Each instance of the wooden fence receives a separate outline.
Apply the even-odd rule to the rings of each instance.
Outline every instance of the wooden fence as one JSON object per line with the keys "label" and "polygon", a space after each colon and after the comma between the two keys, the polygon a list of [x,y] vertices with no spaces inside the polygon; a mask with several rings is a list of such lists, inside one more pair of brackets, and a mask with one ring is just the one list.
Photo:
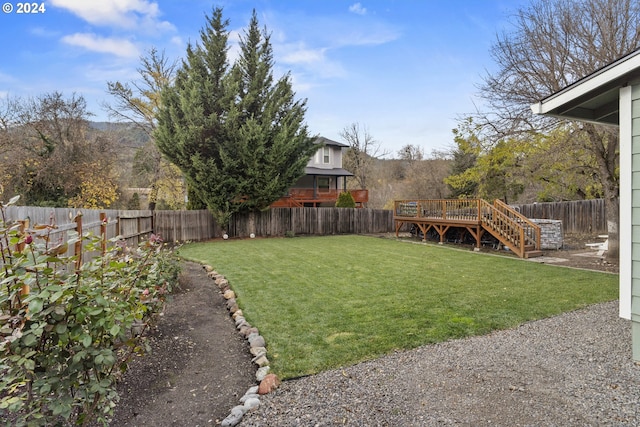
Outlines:
{"label": "wooden fence", "polygon": [[[120,235],[124,236],[130,245],[136,245],[154,231],[168,242],[200,241],[222,236],[223,231],[207,210],[186,211],[112,210],[82,210],[82,231],[100,235],[100,227],[103,222],[100,218],[101,211],[107,218],[106,235],[107,239]],[[276,208],[257,213],[255,217],[256,235],[261,236],[283,236],[289,233],[299,235],[364,234],[394,232],[393,210],[328,208]],[[562,220],[565,233],[607,233],[605,204],[603,199],[579,201],[518,205],[520,212],[529,218]],[[75,209],[11,206],[6,209],[7,220],[23,220],[28,218],[32,224],[56,224],[58,228],[52,231],[52,239],[63,242],[69,239],[69,231],[77,229],[73,220],[79,211]],[[233,215],[227,231],[231,237],[247,237],[249,233],[248,215]]]}
{"label": "wooden fence", "polygon": [[603,234],[607,232],[606,208],[604,199],[586,200],[528,204],[518,206],[521,213],[529,218],[542,219],[553,219],[562,221],[564,232],[573,233]]}
{"label": "wooden fence", "polygon": [[[107,240],[121,234],[130,245],[136,245],[153,232],[160,235],[166,242],[200,241],[222,236],[225,230],[232,237],[248,237],[250,232],[248,224],[248,215],[233,215],[227,231],[218,226],[208,210],[181,211],[117,210],[79,210],[75,209],[11,206],[6,209],[6,219],[18,221],[28,219],[32,225],[41,224],[48,224],[57,226],[51,232],[52,244],[65,242],[69,239],[71,231],[77,230],[77,223],[73,220],[80,212],[82,216],[82,232],[91,232],[99,236],[104,228]],[[277,208],[255,214],[256,236],[283,236],[289,233],[300,235],[361,234],[393,232],[393,212],[389,210],[334,208]],[[101,219],[101,212],[106,220]]]}
{"label": "wooden fence", "polygon": [[[66,243],[72,236],[73,232],[81,234],[89,232],[97,236],[103,236],[103,251],[107,240],[121,235],[129,245],[134,246],[144,240],[153,232],[153,213],[149,211],[88,210],[80,210],[68,208],[49,208],[22,206],[8,206],[5,211],[5,218],[6,222],[15,221],[28,221],[30,228],[39,225],[48,225],[52,228],[37,230],[36,235],[48,234],[50,248]],[[68,255],[80,254],[86,258],[91,258],[97,254],[84,252],[80,241],[77,244],[68,248]]]}
{"label": "wooden fence", "polygon": [[154,231],[162,237],[167,242],[201,241],[221,236],[223,231],[213,218],[212,214],[207,210],[173,211],[156,210],[154,213]]}
{"label": "wooden fence", "polygon": [[[394,232],[393,211],[389,210],[369,209],[363,208],[357,209],[329,207],[325,208],[276,208],[255,214],[255,227],[257,236],[283,236],[289,233],[297,235],[365,234]],[[249,236],[249,215],[234,215],[230,221],[228,233],[232,236]]]}

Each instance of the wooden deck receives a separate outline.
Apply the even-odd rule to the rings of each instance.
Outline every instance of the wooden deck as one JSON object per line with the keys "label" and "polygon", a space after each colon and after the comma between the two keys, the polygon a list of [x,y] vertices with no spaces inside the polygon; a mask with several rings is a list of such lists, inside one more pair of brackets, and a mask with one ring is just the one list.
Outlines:
{"label": "wooden deck", "polygon": [[487,232],[521,258],[528,258],[542,255],[540,248],[540,227],[498,199],[493,204],[481,199],[442,199],[420,200],[395,200],[394,207],[394,218],[396,237],[404,224],[411,224],[417,227],[425,238],[428,232],[433,228],[438,234],[443,244],[447,231],[453,228],[460,228],[466,230],[476,240],[476,247],[480,248],[483,234]]}
{"label": "wooden deck", "polygon": [[[302,189],[292,188],[287,196],[282,197],[272,204],[271,207],[317,207],[322,204],[335,204],[339,195],[343,191],[339,190]],[[368,190],[347,190],[353,197],[357,207],[363,207],[368,200]]]}

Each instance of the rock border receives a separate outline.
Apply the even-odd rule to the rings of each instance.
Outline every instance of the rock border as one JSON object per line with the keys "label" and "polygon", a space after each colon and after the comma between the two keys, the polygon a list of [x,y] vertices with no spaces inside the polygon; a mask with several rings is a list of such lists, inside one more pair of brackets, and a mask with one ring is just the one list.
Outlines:
{"label": "rock border", "polygon": [[257,366],[256,377],[256,385],[249,388],[239,401],[240,404],[232,408],[229,415],[220,423],[221,427],[236,427],[247,412],[257,408],[260,404],[260,396],[270,393],[280,385],[280,379],[274,374],[270,372],[270,363],[267,357],[267,347],[265,339],[260,334],[258,329],[250,324],[244,316],[236,301],[236,294],[230,287],[229,282],[224,275],[220,274],[210,265],[203,265],[208,277],[212,279],[226,300],[226,306],[240,335],[247,340],[250,353],[254,356],[252,362]]}

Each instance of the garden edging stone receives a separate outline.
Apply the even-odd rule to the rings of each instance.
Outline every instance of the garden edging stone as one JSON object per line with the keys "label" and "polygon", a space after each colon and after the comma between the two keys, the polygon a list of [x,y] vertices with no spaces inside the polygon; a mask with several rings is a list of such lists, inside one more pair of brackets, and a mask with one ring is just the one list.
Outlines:
{"label": "garden edging stone", "polygon": [[235,323],[236,329],[248,342],[250,353],[254,356],[251,362],[257,365],[256,378],[258,385],[250,387],[240,400],[241,405],[233,407],[228,415],[221,423],[221,427],[236,427],[248,411],[256,409],[260,406],[260,396],[270,393],[280,385],[281,381],[275,374],[270,373],[270,363],[267,357],[267,345],[264,337],[260,335],[259,330],[247,321],[237,303],[235,293],[230,287],[229,281],[222,275],[215,271],[213,267],[209,265],[202,266],[207,272],[208,277],[213,279],[226,301],[226,306]]}

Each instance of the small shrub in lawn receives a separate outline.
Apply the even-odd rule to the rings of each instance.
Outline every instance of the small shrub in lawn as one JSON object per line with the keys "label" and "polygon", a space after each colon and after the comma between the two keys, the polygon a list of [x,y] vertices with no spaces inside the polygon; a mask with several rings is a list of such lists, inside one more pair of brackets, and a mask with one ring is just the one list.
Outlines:
{"label": "small shrub in lawn", "polygon": [[116,381],[125,370],[132,356],[145,351],[145,333],[162,307],[179,273],[179,263],[173,252],[165,248],[161,240],[155,235],[134,250],[115,243],[112,250],[75,268],[76,256],[65,256],[62,249],[82,238],[86,251],[100,251],[100,239],[89,235],[76,236],[69,241],[55,246],[50,243],[50,225],[20,232],[17,226],[5,222],[4,206],[0,206],[0,249],[1,253],[0,288],[0,416],[13,425],[86,425],[97,422],[107,425],[117,401]]}
{"label": "small shrub in lawn", "polygon": [[285,237],[290,238],[292,238],[296,236],[294,231],[290,230],[289,230],[285,232]]}

